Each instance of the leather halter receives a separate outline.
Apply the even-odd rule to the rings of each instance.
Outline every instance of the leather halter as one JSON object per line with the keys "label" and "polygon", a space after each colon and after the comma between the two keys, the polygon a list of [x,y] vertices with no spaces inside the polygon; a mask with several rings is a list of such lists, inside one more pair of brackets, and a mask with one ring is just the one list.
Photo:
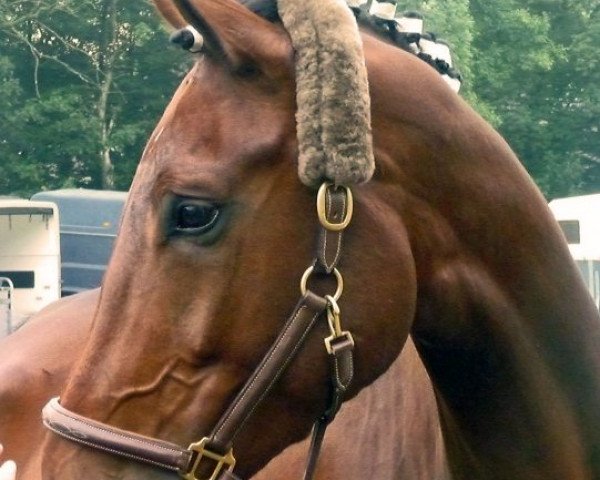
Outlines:
{"label": "leather halter", "polygon": [[[53,432],[70,441],[177,473],[186,480],[240,480],[233,472],[234,465],[233,442],[245,423],[269,392],[299,351],[316,323],[326,317],[331,335],[324,339],[327,352],[331,360],[331,390],[329,407],[315,423],[304,480],[313,479],[317,460],[327,425],[334,419],[353,377],[353,356],[354,340],[349,332],[342,329],[338,302],[343,290],[343,279],[337,268],[341,255],[343,232],[350,222],[353,208],[352,192],[349,188],[323,183],[317,197],[317,210],[321,226],[315,260],[302,277],[301,286],[302,296],[274,343],[208,437],[192,444],[186,449],[175,444],[118,429],[74,413],[61,406],[57,397],[49,401],[42,413],[44,425]],[[338,288],[334,295],[319,296],[307,289],[307,282],[313,274],[336,277]]]}

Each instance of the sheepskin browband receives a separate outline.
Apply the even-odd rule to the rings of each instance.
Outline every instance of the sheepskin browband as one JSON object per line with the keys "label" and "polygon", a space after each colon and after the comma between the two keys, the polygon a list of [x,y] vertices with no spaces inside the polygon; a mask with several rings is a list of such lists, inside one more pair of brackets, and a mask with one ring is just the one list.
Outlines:
{"label": "sheepskin browband", "polygon": [[291,37],[296,54],[297,133],[299,146],[299,177],[304,184],[314,187],[326,180],[339,185],[349,185],[368,181],[374,173],[375,165],[373,153],[368,83],[362,43],[355,17],[345,0],[277,0],[280,19]]}

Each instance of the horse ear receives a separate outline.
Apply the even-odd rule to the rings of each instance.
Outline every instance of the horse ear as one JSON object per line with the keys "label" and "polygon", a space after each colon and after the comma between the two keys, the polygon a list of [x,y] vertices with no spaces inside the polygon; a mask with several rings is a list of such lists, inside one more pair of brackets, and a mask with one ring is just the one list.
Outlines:
{"label": "horse ear", "polygon": [[204,52],[217,60],[225,60],[234,70],[243,69],[251,65],[264,69],[281,68],[282,60],[292,58],[292,48],[287,36],[281,27],[271,23],[246,8],[235,0],[173,0],[183,18],[204,37]]}
{"label": "horse ear", "polygon": [[186,27],[187,23],[183,17],[179,12],[176,7],[171,0],[154,0],[154,4],[156,8],[164,19],[173,27],[178,30]]}

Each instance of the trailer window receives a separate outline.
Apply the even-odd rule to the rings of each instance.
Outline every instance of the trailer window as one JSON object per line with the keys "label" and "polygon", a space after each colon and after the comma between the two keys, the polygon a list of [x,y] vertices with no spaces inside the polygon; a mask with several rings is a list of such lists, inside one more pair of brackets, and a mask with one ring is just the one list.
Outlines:
{"label": "trailer window", "polygon": [[34,288],[35,284],[35,280],[34,271],[0,271],[0,277],[7,277],[13,282],[14,288],[19,288],[23,289]]}
{"label": "trailer window", "polygon": [[562,220],[558,222],[568,243],[571,244],[580,244],[580,222],[577,220]]}

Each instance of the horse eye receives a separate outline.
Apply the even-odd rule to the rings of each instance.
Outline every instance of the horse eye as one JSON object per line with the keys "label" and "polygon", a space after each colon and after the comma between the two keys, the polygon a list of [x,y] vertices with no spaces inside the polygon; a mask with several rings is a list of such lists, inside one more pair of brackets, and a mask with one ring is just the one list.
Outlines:
{"label": "horse eye", "polygon": [[209,246],[214,244],[225,234],[231,216],[232,208],[229,204],[212,200],[173,194],[169,194],[164,197],[160,215],[160,225],[163,233],[162,240],[167,243],[191,242],[201,246]]}
{"label": "horse eye", "polygon": [[211,229],[217,222],[219,215],[219,209],[215,205],[209,204],[203,204],[195,203],[182,203],[177,206],[175,212],[175,229],[183,233],[203,233]]}

